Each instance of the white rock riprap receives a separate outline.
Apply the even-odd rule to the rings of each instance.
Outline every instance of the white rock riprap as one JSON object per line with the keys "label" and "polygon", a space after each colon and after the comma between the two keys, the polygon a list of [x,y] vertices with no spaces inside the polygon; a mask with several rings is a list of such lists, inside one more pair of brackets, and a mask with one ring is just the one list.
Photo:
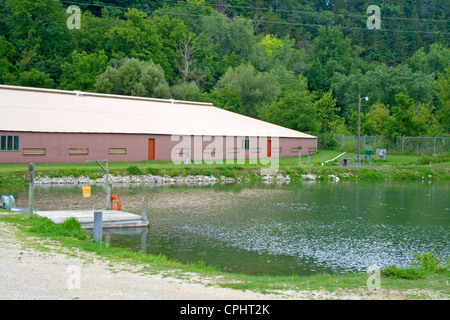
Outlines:
{"label": "white rock riprap", "polygon": [[[133,175],[119,176],[109,175],[108,179],[111,184],[140,184],[144,183],[151,184],[212,184],[220,182],[235,182],[235,179],[223,177],[219,178],[212,176],[205,176],[201,175],[197,176],[189,176],[185,177],[181,176],[172,177],[168,176],[140,175]],[[104,184],[106,178],[105,176],[95,179],[83,176],[76,177],[72,176],[60,177],[55,177],[51,178],[47,176],[36,177],[35,184],[38,185],[66,185],[70,184],[79,185],[89,185]]]}
{"label": "white rock riprap", "polygon": [[[217,177],[213,176],[195,175],[190,175],[185,177],[179,176],[172,177],[167,175],[162,176],[150,175],[132,175],[116,176],[110,174],[108,178],[110,184],[153,184],[157,185],[172,184],[200,184],[209,185],[217,183],[232,183],[249,182],[250,178],[245,178],[237,177],[235,178],[223,176]],[[72,176],[58,177],[38,176],[35,181],[35,185],[96,185],[105,184],[105,175],[99,178],[93,179],[82,175],[77,177]],[[276,174],[278,175],[263,175],[261,179],[263,183],[288,183],[292,181],[289,175]],[[316,176],[312,174],[301,175],[301,180],[307,181],[316,180]],[[330,175],[328,180],[339,181],[338,176]]]}

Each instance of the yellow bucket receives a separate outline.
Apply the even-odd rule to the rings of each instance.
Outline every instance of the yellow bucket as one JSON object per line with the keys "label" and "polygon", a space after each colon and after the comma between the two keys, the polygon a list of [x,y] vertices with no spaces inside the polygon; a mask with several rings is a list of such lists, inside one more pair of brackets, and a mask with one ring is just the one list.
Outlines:
{"label": "yellow bucket", "polygon": [[83,197],[87,198],[85,197],[90,197],[91,195],[91,187],[89,186],[84,186],[82,187]]}

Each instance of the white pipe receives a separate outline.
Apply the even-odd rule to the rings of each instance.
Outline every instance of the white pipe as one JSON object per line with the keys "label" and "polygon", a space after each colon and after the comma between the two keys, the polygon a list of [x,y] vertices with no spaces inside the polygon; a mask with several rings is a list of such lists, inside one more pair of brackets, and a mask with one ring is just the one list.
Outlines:
{"label": "white pipe", "polygon": [[339,155],[333,159],[326,161],[324,162],[327,163],[331,161],[333,161],[337,159],[346,153],[347,152],[343,152],[343,153]]}

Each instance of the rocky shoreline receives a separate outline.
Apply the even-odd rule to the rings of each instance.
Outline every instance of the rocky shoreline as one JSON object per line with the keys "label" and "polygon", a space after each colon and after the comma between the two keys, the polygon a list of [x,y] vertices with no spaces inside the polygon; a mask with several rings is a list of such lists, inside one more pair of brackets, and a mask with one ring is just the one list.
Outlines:
{"label": "rocky shoreline", "polygon": [[[250,182],[250,178],[234,178],[222,176],[221,177],[198,175],[194,176],[190,175],[185,177],[179,176],[171,177],[167,175],[163,176],[147,175],[133,175],[115,176],[110,174],[108,177],[109,183],[114,184],[154,184],[158,185],[169,184],[205,184]],[[73,175],[70,176],[49,178],[48,176],[36,177],[35,184],[38,185],[90,185],[105,184],[106,175],[95,180],[85,176],[74,177]],[[291,181],[289,176],[278,175],[276,176],[262,176],[261,179],[264,182],[282,182],[286,183]],[[312,176],[310,180],[314,180]]]}

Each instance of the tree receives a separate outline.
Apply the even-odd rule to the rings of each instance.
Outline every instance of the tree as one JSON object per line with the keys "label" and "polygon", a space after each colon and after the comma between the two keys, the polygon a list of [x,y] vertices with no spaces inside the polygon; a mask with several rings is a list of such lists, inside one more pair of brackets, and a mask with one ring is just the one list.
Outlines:
{"label": "tree", "polygon": [[315,118],[318,124],[316,134],[322,134],[332,132],[337,133],[344,130],[345,126],[344,122],[344,118],[338,115],[339,109],[336,104],[337,101],[333,94],[331,90],[329,90],[313,103],[313,107],[315,115]]}
{"label": "tree", "polygon": [[62,71],[60,87],[61,89],[72,90],[93,91],[95,83],[99,76],[105,71],[108,60],[104,50],[99,50],[101,51],[90,54],[83,52],[79,52],[75,51],[71,53],[71,62],[64,62],[61,67]]}
{"label": "tree", "polygon": [[170,89],[171,94],[172,98],[177,100],[194,101],[201,101],[202,99],[202,94],[200,89],[196,83],[194,82],[183,82],[183,83],[176,85],[172,86]]}
{"label": "tree", "polygon": [[16,77],[17,72],[17,68],[6,59],[4,58],[0,58],[0,84],[12,85],[16,85],[17,83],[17,75]]}
{"label": "tree", "polygon": [[[196,49],[195,40],[196,35],[190,32],[182,20],[177,18],[169,18],[167,15],[161,16],[156,15],[151,18],[159,35],[162,46],[162,51],[167,62],[167,68],[163,69],[165,70],[166,77],[169,83],[174,83],[179,79],[180,65],[180,48],[187,36],[191,41],[187,43]],[[194,57],[192,54],[188,57],[188,61]],[[191,71],[194,68],[190,68]],[[182,61],[181,65],[183,65]]]}
{"label": "tree", "polygon": [[445,69],[445,73],[440,75],[437,81],[437,88],[439,96],[439,107],[436,112],[436,117],[442,127],[442,131],[447,134],[450,133],[450,67]]}
{"label": "tree", "polygon": [[217,11],[213,10],[212,6],[205,5],[204,1],[198,1],[201,3],[196,3],[196,1],[181,1],[169,3],[166,1],[164,1],[164,5],[159,9],[152,11],[154,17],[159,16],[164,16],[166,15],[170,17],[175,16],[184,22],[188,30],[196,34],[200,34],[203,30],[202,22],[200,17],[207,17],[213,14],[217,14]]}
{"label": "tree", "polygon": [[446,68],[450,67],[450,49],[445,47],[439,43],[435,43],[430,46],[428,54],[426,53],[423,47],[414,53],[405,63],[415,72],[419,71],[425,74],[432,74],[436,78],[443,73]]}
{"label": "tree", "polygon": [[165,78],[163,69],[158,65],[150,61],[143,61],[134,58],[130,59],[125,59],[119,64],[118,68],[108,67],[104,73],[100,75],[95,85],[95,89],[100,92],[127,95],[160,98],[170,98],[170,93],[169,86]]}
{"label": "tree", "polygon": [[388,67],[385,65],[380,65],[366,73],[356,72],[346,76],[337,72],[333,78],[333,84],[331,87],[337,98],[338,104],[344,114],[347,118],[353,111],[357,110],[359,95],[369,97],[369,103],[361,103],[361,111],[367,112],[371,104],[380,103],[391,106],[395,105],[396,101],[396,95],[401,92],[406,94],[418,103],[425,103],[434,101],[436,96],[436,90],[434,86],[434,76],[421,73],[420,71],[414,73],[407,65],[401,65],[397,67]]}
{"label": "tree", "polygon": [[300,74],[305,68],[306,63],[304,55],[295,47],[295,41],[287,37],[280,39],[270,34],[268,34],[263,38],[254,46],[249,58],[252,64],[260,71],[269,71],[273,68],[281,66]]}
{"label": "tree", "polygon": [[245,110],[243,106],[240,94],[230,88],[224,87],[219,92],[213,91],[208,95],[210,101],[216,106],[226,110],[241,114],[245,114]]}
{"label": "tree", "polygon": [[126,19],[121,21],[119,25],[114,27],[108,32],[106,36],[109,40],[106,45],[106,51],[110,57],[119,58],[123,57],[134,58],[146,61],[151,60],[160,65],[165,71],[170,72],[170,65],[164,53],[162,42],[155,24],[152,20],[147,17],[147,13],[139,11],[135,9],[129,9],[124,15]]}
{"label": "tree", "polygon": [[17,54],[15,48],[4,36],[0,36],[0,83],[5,84],[16,84],[16,80],[17,68],[13,64],[14,59]]}
{"label": "tree", "polygon": [[307,68],[305,73],[310,81],[310,89],[317,91],[328,91],[331,84],[331,79],[336,72],[345,75],[349,75],[359,63],[355,60],[359,52],[352,44],[351,40],[343,35],[342,30],[337,28],[330,28],[320,27],[318,36],[313,40],[313,47],[309,56],[310,66]]}
{"label": "tree", "polygon": [[229,68],[225,74],[220,78],[215,88],[215,91],[220,94],[222,90],[227,89],[238,94],[246,115],[252,117],[257,117],[259,108],[264,104],[269,104],[276,100],[281,90],[278,85],[273,79],[269,73],[258,72],[250,63],[233,68]]}
{"label": "tree", "polygon": [[415,116],[418,128],[424,128],[423,133],[428,136],[436,136],[442,134],[443,132],[441,124],[437,120],[435,114],[435,107],[429,103],[423,103],[415,106]]}
{"label": "tree", "polygon": [[21,86],[35,87],[42,88],[50,88],[54,87],[54,82],[49,75],[44,72],[37,70],[33,68],[29,71],[25,71],[19,74],[18,83]]}
{"label": "tree", "polygon": [[216,45],[217,54],[220,56],[230,55],[233,51],[239,59],[246,60],[249,55],[252,51],[253,46],[255,46],[257,42],[257,38],[255,35],[251,20],[243,19],[229,19],[225,16],[215,11],[210,17],[204,17],[201,21],[201,32],[205,34],[209,41]]}
{"label": "tree", "polygon": [[274,102],[270,104],[267,103],[262,106],[258,113],[260,119],[283,126],[296,130],[312,133],[318,132],[319,124],[316,118],[313,102],[313,96],[308,89],[307,80],[304,76],[299,75],[283,86],[283,90],[278,99]]}
{"label": "tree", "polygon": [[259,45],[263,47],[267,56],[272,56],[276,50],[280,49],[284,46],[283,41],[279,39],[275,36],[271,34],[266,34],[264,38],[259,41],[258,44]]}
{"label": "tree", "polygon": [[4,36],[0,36],[0,57],[12,63],[17,55],[17,52],[15,48]]}
{"label": "tree", "polygon": [[389,133],[391,140],[396,136],[418,136],[426,133],[426,127],[423,122],[417,116],[415,111],[414,100],[403,93],[400,93],[395,96],[396,105],[392,109],[392,125],[390,126]]}
{"label": "tree", "polygon": [[58,81],[61,72],[60,65],[64,57],[68,56],[75,46],[73,35],[67,27],[66,22],[67,17],[60,2],[56,1],[38,0],[6,0],[6,3],[10,10],[10,14],[7,18],[7,22],[9,27],[9,40],[16,48],[18,55],[18,59],[17,64],[20,70],[30,70],[33,68],[40,70],[50,75],[54,80]]}
{"label": "tree", "polygon": [[106,49],[113,46],[109,43],[115,39],[109,36],[111,29],[116,28],[121,26],[121,20],[114,16],[111,11],[104,7],[101,12],[101,17],[94,16],[89,10],[83,10],[81,18],[81,28],[72,30],[71,32],[77,44],[76,47],[77,51],[89,53],[97,52],[101,50],[106,50],[108,56],[111,52]]}
{"label": "tree", "polygon": [[371,135],[377,135],[388,136],[388,126],[392,125],[390,113],[389,106],[381,103],[377,103],[373,104],[366,116],[367,116],[367,126],[361,126],[364,128],[363,133]]}
{"label": "tree", "polygon": [[193,66],[195,62],[194,53],[197,49],[193,40],[192,34],[187,35],[183,35],[183,39],[180,41],[178,49],[180,53],[181,62],[178,67],[180,72],[182,76],[183,82],[187,82],[194,76]]}

